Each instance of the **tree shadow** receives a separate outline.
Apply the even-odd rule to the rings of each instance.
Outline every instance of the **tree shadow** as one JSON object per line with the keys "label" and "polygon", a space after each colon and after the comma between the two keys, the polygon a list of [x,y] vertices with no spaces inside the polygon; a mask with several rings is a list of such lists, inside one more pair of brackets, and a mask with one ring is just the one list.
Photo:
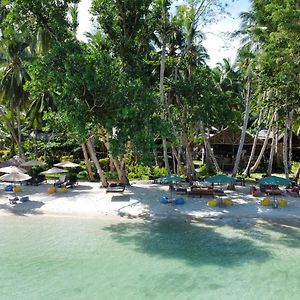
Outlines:
{"label": "tree shadow", "polygon": [[20,216],[25,216],[29,214],[35,215],[39,215],[44,214],[40,211],[35,210],[45,205],[44,204],[44,202],[38,201],[26,201],[28,202],[20,203],[16,203],[15,205],[1,204],[0,205],[0,209],[6,210],[7,211],[15,215]]}
{"label": "tree shadow", "polygon": [[197,267],[203,265],[217,265],[227,267],[251,261],[262,263],[271,258],[271,253],[265,249],[256,245],[250,239],[233,237],[226,236],[216,231],[214,227],[203,224],[184,223],[180,222],[160,221],[161,222],[129,223],[125,223],[115,224],[105,227],[104,230],[110,232],[113,239],[120,244],[130,245],[134,244],[137,251],[152,256],[162,257],[168,259],[179,259],[190,265]]}

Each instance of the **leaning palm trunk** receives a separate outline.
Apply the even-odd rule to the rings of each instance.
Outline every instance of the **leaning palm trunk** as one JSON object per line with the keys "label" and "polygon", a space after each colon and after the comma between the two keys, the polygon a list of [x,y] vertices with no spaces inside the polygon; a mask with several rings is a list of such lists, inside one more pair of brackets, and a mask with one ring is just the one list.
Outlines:
{"label": "leaning palm trunk", "polygon": [[100,178],[102,185],[102,187],[107,187],[108,185],[108,184],[102,169],[97,158],[93,142],[91,136],[87,141],[87,146],[90,156],[92,159],[94,163]]}
{"label": "leaning palm trunk", "polygon": [[238,170],[239,166],[245,139],[246,133],[249,117],[250,111],[251,91],[251,82],[252,80],[250,75],[249,74],[247,81],[247,87],[246,100],[246,104],[244,118],[242,130],[240,139],[239,146],[236,157],[234,167],[232,173],[233,176],[235,176]]}
{"label": "leaning palm trunk", "polygon": [[186,157],[187,175],[189,179],[193,179],[195,176],[195,169],[192,156],[192,153],[188,139],[185,133],[183,133],[182,136],[182,141],[185,148],[186,156]]}
{"label": "leaning palm trunk", "polygon": [[270,121],[269,127],[267,132],[265,140],[259,155],[254,165],[251,167],[250,172],[255,172],[258,167],[260,163],[267,146],[269,137],[271,130],[272,126],[276,113],[277,112],[274,112]]}
{"label": "leaning palm trunk", "polygon": [[276,136],[277,132],[276,132],[277,130],[273,128],[272,133],[272,141],[270,153],[268,166],[267,173],[268,176],[271,176],[272,172],[274,157],[275,148],[276,142]]}
{"label": "leaning palm trunk", "polygon": [[[249,159],[246,167],[243,173],[244,176],[249,176],[250,174],[250,168],[253,158],[255,154],[257,142],[258,142],[259,130],[260,129],[259,127],[258,128],[256,132],[253,143]],[[258,124],[260,126],[263,113],[263,111],[261,110],[259,115]]]}
{"label": "leaning palm trunk", "polygon": [[91,180],[89,181],[94,181],[94,176],[92,170],[90,161],[88,156],[87,149],[85,143],[81,144],[82,150],[84,157],[86,167],[89,179]]}
{"label": "leaning palm trunk", "polygon": [[205,148],[214,165],[215,169],[217,173],[221,172],[221,171],[215,156],[211,148],[209,141],[207,139],[204,128],[202,121],[200,123],[200,132],[203,138],[205,146]]}
{"label": "leaning palm trunk", "polygon": [[283,140],[283,158],[284,170],[285,176],[288,180],[289,176],[289,172],[288,157],[288,134],[289,118],[289,114],[287,114],[286,117],[285,124],[285,128]]}
{"label": "leaning palm trunk", "polygon": [[124,168],[126,164],[122,164],[119,160],[119,159],[113,157],[110,151],[110,144],[108,135],[106,131],[103,127],[100,127],[99,130],[99,134],[106,148],[110,159],[113,163],[118,175],[118,178],[120,182],[126,184],[126,185],[130,185],[129,181]]}

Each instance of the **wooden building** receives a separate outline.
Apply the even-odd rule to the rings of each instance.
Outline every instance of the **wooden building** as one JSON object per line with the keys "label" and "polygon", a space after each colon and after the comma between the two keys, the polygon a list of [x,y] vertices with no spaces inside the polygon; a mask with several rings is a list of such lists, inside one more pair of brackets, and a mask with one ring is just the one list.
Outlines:
{"label": "wooden building", "polygon": [[[227,128],[220,131],[212,136],[208,139],[221,169],[226,171],[230,171],[233,167],[235,162],[235,158],[238,150],[242,129],[238,128],[233,129]],[[240,165],[241,167],[246,165],[250,156],[251,151],[254,140],[253,136],[247,132],[245,138]],[[261,140],[258,140],[254,160],[256,159],[263,143]]]}

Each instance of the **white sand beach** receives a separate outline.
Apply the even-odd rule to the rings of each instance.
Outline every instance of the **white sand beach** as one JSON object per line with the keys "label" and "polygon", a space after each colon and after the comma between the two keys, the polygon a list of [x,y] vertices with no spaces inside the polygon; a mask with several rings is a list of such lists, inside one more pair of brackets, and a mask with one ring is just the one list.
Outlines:
{"label": "white sand beach", "polygon": [[[286,199],[288,202],[288,206],[275,208],[261,206],[259,202],[266,195],[259,197],[253,197],[249,192],[249,186],[237,186],[235,191],[225,190],[226,196],[232,199],[234,204],[232,206],[210,207],[206,203],[214,197],[205,195],[201,198],[175,195],[175,191],[171,193],[166,185],[153,184],[145,182],[133,181],[131,186],[126,187],[124,194],[116,193],[106,193],[106,190],[99,188],[99,183],[81,182],[76,187],[69,189],[67,193],[58,192],[53,194],[47,192],[48,187],[53,185],[52,183],[42,184],[38,186],[22,186],[23,191],[17,194],[18,197],[29,196],[30,201],[22,203],[18,202],[14,205],[9,203],[9,198],[13,198],[14,193],[4,191],[5,182],[0,184],[0,216],[6,215],[19,215],[28,216],[32,215],[97,217],[112,216],[118,216],[132,218],[143,218],[153,220],[169,218],[188,221],[204,218],[226,222],[252,222],[257,219],[280,220],[295,222],[300,224],[300,198],[292,197],[284,193],[282,196],[276,196],[276,199]],[[163,196],[173,197],[171,198],[183,197],[185,200],[185,205],[161,204],[159,199]],[[267,196],[272,200],[274,196]]]}

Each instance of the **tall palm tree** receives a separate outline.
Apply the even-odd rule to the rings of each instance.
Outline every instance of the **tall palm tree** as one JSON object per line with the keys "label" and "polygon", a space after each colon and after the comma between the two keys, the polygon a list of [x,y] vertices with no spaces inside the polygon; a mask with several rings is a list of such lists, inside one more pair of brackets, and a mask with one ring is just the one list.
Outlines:
{"label": "tall palm tree", "polygon": [[14,128],[14,118],[16,117],[17,121],[18,137],[15,141],[18,146],[20,155],[23,155],[23,150],[21,140],[21,124],[20,126],[21,111],[25,106],[28,99],[28,94],[24,89],[25,82],[30,79],[30,77],[25,66],[25,62],[31,59],[28,49],[29,43],[22,33],[14,33],[6,38],[2,38],[2,42],[0,50],[2,54],[1,69],[0,94],[0,100],[2,104],[6,106],[7,110],[9,110],[11,114],[11,127]]}

